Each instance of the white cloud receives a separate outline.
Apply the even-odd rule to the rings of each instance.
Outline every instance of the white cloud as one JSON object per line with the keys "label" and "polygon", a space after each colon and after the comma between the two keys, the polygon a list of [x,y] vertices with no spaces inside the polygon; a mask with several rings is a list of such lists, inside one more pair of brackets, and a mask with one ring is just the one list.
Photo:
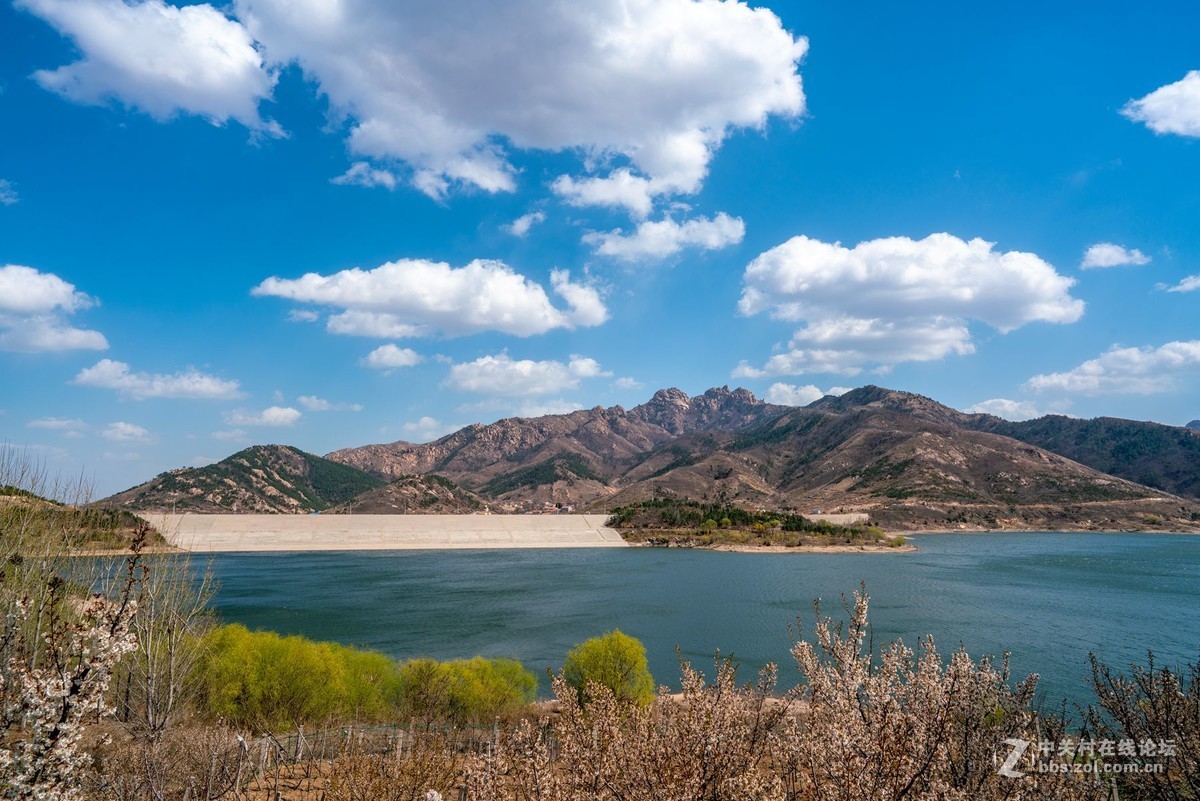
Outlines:
{"label": "white cloud", "polygon": [[4,179],[0,179],[0,205],[16,205],[19,201],[19,196],[14,185],[9,181]]}
{"label": "white cloud", "polygon": [[825,396],[824,392],[814,385],[797,386],[785,383],[774,383],[769,388],[765,396],[765,400],[770,403],[788,406],[805,406]]}
{"label": "white cloud", "polygon": [[770,10],[714,0],[601,0],[584,4],[531,0],[430,5],[369,0],[306,4],[300,12],[292,0],[237,0],[235,8],[274,65],[297,63],[328,98],[334,112],[350,119],[349,151],[360,159],[408,165],[415,187],[437,198],[459,183],[491,192],[512,190],[515,177],[504,148],[577,151],[598,165],[620,156],[666,191],[697,191],[714,153],[731,129],[762,128],[769,116],[800,117],[805,100],[796,66],[807,50],[807,41],[793,37]]}
{"label": "white cloud", "polygon": [[643,383],[631,377],[618,377],[613,383],[613,387],[617,389],[628,390],[633,390],[640,389],[643,385]]}
{"label": "white cloud", "polygon": [[890,320],[843,317],[816,320],[795,332],[785,351],[770,357],[761,370],[743,362],[732,372],[735,377],[757,378],[776,375],[799,375],[809,373],[827,373],[851,376],[860,374],[867,365],[876,365],[875,372],[885,372],[896,363],[940,360],[951,354],[968,355],[975,351],[966,323],[955,318],[937,317]]}
{"label": "white cloud", "polygon": [[416,325],[403,322],[395,315],[387,313],[358,310],[349,310],[329,316],[325,329],[330,333],[342,335],[360,336],[374,338],[409,338],[423,336],[429,334],[429,329],[422,325]]}
{"label": "white cloud", "polygon": [[75,328],[55,317],[17,317],[0,315],[0,350],[23,352],[35,352],[77,350],[104,350],[109,347],[106,338],[98,331]]}
{"label": "white cloud", "polygon": [[240,429],[227,430],[212,432],[210,436],[214,439],[221,441],[241,442],[247,440],[247,435],[245,431]]}
{"label": "white cloud", "polygon": [[514,360],[505,352],[495,355],[484,356],[471,362],[453,365],[444,385],[457,390],[504,397],[524,397],[551,394],[577,388],[581,379],[612,376],[610,372],[605,372],[594,359],[573,355],[567,364],[557,361]]}
{"label": "white cloud", "polygon": [[457,430],[460,426],[445,424],[430,416],[423,416],[417,421],[403,424],[402,429],[407,440],[412,442],[421,443],[433,441],[447,434]]}
{"label": "white cloud", "polygon": [[1023,421],[1044,416],[1044,412],[1037,409],[1035,405],[1029,402],[1000,398],[996,398],[979,402],[970,407],[966,412],[980,414],[988,414],[1015,422]]}
{"label": "white cloud", "polygon": [[302,412],[292,407],[270,406],[257,413],[244,410],[236,410],[225,415],[224,420],[227,425],[236,426],[292,427],[302,416]]}
{"label": "white cloud", "polygon": [[578,207],[596,206],[625,209],[636,217],[643,218],[649,214],[653,207],[654,197],[666,191],[665,187],[657,186],[649,179],[635,175],[627,168],[619,168],[606,177],[574,178],[566,175],[558,177],[551,185],[552,190],[570,205]]}
{"label": "white cloud", "polygon": [[72,313],[95,305],[94,299],[76,289],[74,285],[51,273],[43,273],[31,267],[10,264],[0,267],[0,313],[29,315],[56,312]]}
{"label": "white cloud", "polygon": [[94,299],[76,289],[74,285],[51,273],[44,273],[27,266],[9,264],[0,267],[0,350],[31,352],[70,350],[107,350],[108,342],[100,332],[73,327],[65,320],[66,316],[97,304]]}
{"label": "white cloud", "polygon": [[287,318],[289,322],[306,323],[316,322],[320,319],[320,315],[317,311],[308,309],[293,309],[288,312]]}
{"label": "white cloud", "polygon": [[711,219],[702,217],[686,220],[681,224],[668,217],[658,221],[642,221],[633,233],[626,234],[620,229],[608,232],[590,232],[583,237],[584,242],[594,245],[597,253],[629,261],[645,258],[663,258],[674,254],[687,247],[695,247],[705,250],[720,249],[742,241],[745,231],[744,221],[721,212]]}
{"label": "white cloud", "polygon": [[33,429],[53,430],[60,431],[76,431],[86,429],[87,425],[83,420],[77,419],[71,419],[48,417],[31,420],[26,424],[26,428]]}
{"label": "white cloud", "polygon": [[40,85],[78,103],[100,105],[115,100],[165,121],[180,112],[198,115],[218,125],[233,119],[256,131],[281,136],[279,126],[259,116],[259,102],[270,97],[276,82],[245,27],[208,4],[177,7],[158,0],[18,0],[18,5],[46,21],[76,44],[82,59],[53,70],[40,70],[33,75]]}
{"label": "white cloud", "polygon": [[1143,123],[1154,132],[1160,134],[1174,134],[1190,137],[1200,137],[1200,71],[1190,71],[1179,81],[1164,86],[1139,99],[1130,101],[1122,110],[1123,115],[1134,121]]}
{"label": "white cloud", "polygon": [[1186,276],[1177,284],[1173,286],[1161,283],[1157,284],[1157,289],[1165,291],[1179,293],[1185,293],[1200,290],[1200,275]]}
{"label": "white cloud", "polygon": [[1132,265],[1138,266],[1147,264],[1152,260],[1138,249],[1128,249],[1120,245],[1109,243],[1097,243],[1090,246],[1085,252],[1081,267],[1085,269],[1096,268],[1103,268]]}
{"label": "white cloud", "polygon": [[360,361],[360,365],[374,369],[387,370],[413,366],[422,362],[424,358],[412,349],[406,348],[401,348],[394,344],[389,343],[375,349]]}
{"label": "white cloud", "polygon": [[110,424],[100,431],[100,435],[106,439],[119,442],[147,442],[151,439],[149,431],[142,427],[131,423],[118,421]]}
{"label": "white cloud", "polygon": [[226,399],[242,398],[238,381],[224,379],[192,369],[168,375],[142,372],[131,372],[129,364],[108,359],[102,359],[91,367],[81,370],[71,382],[76,385],[114,390],[135,400],[153,398]]}
{"label": "white cloud", "polygon": [[545,221],[546,217],[545,213],[540,211],[533,211],[519,217],[510,224],[504,227],[507,232],[519,238],[524,238],[528,234],[532,227]]}
{"label": "white cloud", "polygon": [[398,184],[397,176],[391,171],[372,167],[368,162],[356,162],[343,174],[331,179],[331,183],[338,185],[356,185],[369,188],[382,187],[390,190],[395,189]]}
{"label": "white cloud", "polygon": [[357,403],[335,403],[316,396],[300,396],[297,400],[300,405],[307,411],[315,412],[328,411],[347,411],[358,412],[362,410],[363,406]]}
{"label": "white cloud", "polygon": [[775,354],[760,370],[743,362],[735,371],[736,376],[791,375],[818,372],[854,375],[870,366],[883,371],[900,362],[939,360],[951,354],[965,355],[975,351],[967,320],[981,321],[1004,333],[1031,322],[1071,323],[1081,317],[1085,304],[1069,295],[1074,280],[1058,274],[1052,266],[1031,253],[994,251],[994,245],[981,239],[966,241],[942,232],[918,241],[903,237],[870,240],[851,248],[798,236],[758,256],[746,269],[739,311],[746,316],[767,312],[774,318],[805,325],[794,333],[786,352]]}
{"label": "white cloud", "polygon": [[439,332],[452,336],[492,330],[522,336],[543,333],[552,329],[599,325],[607,319],[607,311],[595,287],[572,282],[568,271],[556,270],[551,273],[551,289],[567,303],[566,310],[552,305],[544,288],[499,261],[476,260],[459,269],[442,262],[407,259],[388,263],[371,270],[351,269],[324,276],[312,272],[297,279],[268,278],[251,291],[255,296],[276,296],[300,302],[332,306],[345,310],[329,319],[328,330],[334,333],[392,337],[430,335]]}
{"label": "white cloud", "polygon": [[1200,340],[1187,341],[1173,341],[1158,347],[1124,347],[1114,346],[1097,358],[1085,362],[1072,370],[1060,373],[1035,375],[1026,382],[1025,387],[1040,392],[1059,392],[1092,395],[1116,393],[1150,394],[1168,391],[1174,388],[1177,376],[1182,373],[1200,370]]}

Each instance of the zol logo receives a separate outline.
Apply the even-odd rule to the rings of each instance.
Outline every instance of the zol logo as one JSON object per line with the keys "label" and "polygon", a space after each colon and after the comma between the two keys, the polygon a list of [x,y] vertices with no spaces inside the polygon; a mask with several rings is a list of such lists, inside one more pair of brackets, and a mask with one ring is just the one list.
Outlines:
{"label": "zol logo", "polygon": [[1019,778],[1027,774],[1016,768],[1032,742],[1022,739],[1011,738],[1003,740],[1004,744],[1010,746],[1012,750],[997,770],[1000,775],[1011,778]]}

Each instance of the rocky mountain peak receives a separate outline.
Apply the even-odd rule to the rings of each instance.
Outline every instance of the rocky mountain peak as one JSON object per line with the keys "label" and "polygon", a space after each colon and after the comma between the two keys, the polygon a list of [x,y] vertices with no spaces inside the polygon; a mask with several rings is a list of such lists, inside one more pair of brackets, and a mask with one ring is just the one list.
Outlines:
{"label": "rocky mountain peak", "polygon": [[666,388],[656,391],[649,401],[646,402],[645,406],[687,406],[690,401],[690,397],[683,391],[677,388]]}
{"label": "rocky mountain peak", "polygon": [[1200,430],[1200,419],[1196,419],[1198,420],[1193,420],[1186,424],[1185,428],[1196,430]]}
{"label": "rocky mountain peak", "polygon": [[756,398],[751,392],[741,387],[731,391],[727,385],[709,389],[700,395],[690,397],[677,387],[657,391],[648,402],[631,411],[646,421],[677,435],[698,431],[738,428],[755,420],[773,407]]}

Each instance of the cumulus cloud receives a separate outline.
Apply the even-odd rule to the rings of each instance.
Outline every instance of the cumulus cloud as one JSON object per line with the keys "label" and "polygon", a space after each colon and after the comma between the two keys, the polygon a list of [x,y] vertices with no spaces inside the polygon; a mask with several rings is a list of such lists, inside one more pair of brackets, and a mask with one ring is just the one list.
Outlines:
{"label": "cumulus cloud", "polygon": [[1200,275],[1186,276],[1177,284],[1173,286],[1161,283],[1157,285],[1157,289],[1165,291],[1179,293],[1185,293],[1200,290]]}
{"label": "cumulus cloud", "polygon": [[1123,115],[1134,121],[1143,123],[1157,134],[1174,134],[1189,137],[1200,137],[1200,71],[1190,71],[1179,81],[1159,88],[1142,98],[1130,101],[1122,110]]}
{"label": "cumulus cloud", "polygon": [[1044,416],[1044,412],[1037,409],[1035,405],[1029,402],[1000,398],[996,398],[978,402],[966,410],[970,413],[991,415],[1015,422],[1023,421]]}
{"label": "cumulus cloud", "polygon": [[537,361],[531,360],[514,360],[505,352],[495,355],[484,356],[471,362],[453,365],[445,382],[446,386],[457,390],[502,397],[523,397],[552,394],[578,388],[581,379],[611,376],[611,372],[603,371],[596,360],[573,354],[567,363],[554,360]]}
{"label": "cumulus cloud", "polygon": [[1113,347],[1095,359],[1089,360],[1066,372],[1036,375],[1026,382],[1025,387],[1038,392],[1058,392],[1090,395],[1123,393],[1130,394],[1151,394],[1169,391],[1175,387],[1177,377],[1182,373],[1196,371],[1200,366],[1200,340],[1174,341],[1157,347]]}
{"label": "cumulus cloud", "polygon": [[607,311],[596,288],[571,281],[569,271],[555,269],[551,274],[551,289],[567,303],[565,310],[552,304],[544,288],[499,261],[476,260],[459,269],[443,262],[403,259],[369,270],[356,268],[327,275],[309,273],[297,279],[268,278],[251,291],[255,296],[271,296],[343,309],[328,320],[327,329],[332,333],[395,338],[441,334],[455,336],[493,330],[525,337],[555,329],[599,325],[607,319]]}
{"label": "cumulus cloud", "polygon": [[415,366],[423,361],[423,357],[414,350],[407,348],[401,348],[394,344],[389,343],[375,349],[360,361],[361,365],[372,369],[387,370],[405,367]]}
{"label": "cumulus cloud", "polygon": [[807,41],[790,34],[771,10],[715,0],[599,0],[585,4],[530,0],[502,4],[480,0],[437,6],[369,0],[307,5],[301,14],[291,0],[237,0],[234,8],[274,65],[297,63],[329,99],[332,110],[350,120],[349,149],[355,157],[382,163],[405,163],[416,188],[438,198],[458,183],[489,192],[512,190],[515,176],[504,149],[576,150],[599,166],[618,157],[655,184],[655,192],[698,190],[713,154],[731,130],[762,127],[771,115],[797,119],[803,112],[805,100],[796,66],[807,50]]}
{"label": "cumulus cloud", "polygon": [[826,373],[852,376],[860,374],[866,365],[876,365],[875,372],[886,372],[892,365],[903,362],[940,360],[951,354],[970,355],[975,349],[965,321],[946,317],[912,318],[889,320],[842,317],[833,319],[816,320],[794,333],[784,352],[771,356],[761,369],[742,361],[733,372],[734,377],[758,378],[776,375],[800,375],[808,373]]}
{"label": "cumulus cloud", "polygon": [[362,410],[363,406],[357,403],[335,403],[316,396],[299,396],[297,400],[300,405],[307,411],[317,412],[326,411],[347,411],[358,412]]}
{"label": "cumulus cloud", "polygon": [[9,181],[5,179],[0,179],[0,205],[14,205],[19,202],[19,196],[14,185]]}
{"label": "cumulus cloud", "polygon": [[293,309],[288,312],[287,319],[290,322],[305,323],[317,322],[320,318],[320,313],[314,310],[306,309]]}
{"label": "cumulus cloud", "polygon": [[785,351],[772,356],[761,369],[744,362],[734,371],[736,376],[793,375],[816,372],[855,375],[870,365],[883,371],[900,362],[940,360],[951,354],[965,355],[975,351],[967,321],[978,320],[1004,333],[1034,321],[1069,323],[1080,319],[1085,304],[1068,293],[1074,281],[1057,273],[1052,266],[1032,253],[995,251],[994,244],[978,239],[966,241],[942,232],[918,241],[903,237],[870,240],[852,248],[799,236],[761,254],[746,267],[738,310],[746,316],[767,312],[775,319],[800,323]]}
{"label": "cumulus cloud", "polygon": [[504,227],[507,232],[519,238],[524,238],[528,234],[532,227],[545,221],[546,217],[545,213],[538,211],[534,211],[521,216],[508,225]]}
{"label": "cumulus cloud", "polygon": [[71,382],[76,385],[114,390],[127,397],[137,400],[152,398],[229,399],[242,397],[238,381],[224,379],[192,369],[170,374],[156,374],[132,371],[127,363],[103,358],[93,366],[80,371]]}
{"label": "cumulus cloud", "polygon": [[291,427],[302,417],[302,413],[293,407],[270,406],[257,413],[244,410],[237,410],[226,414],[224,418],[227,425],[238,426]]}
{"label": "cumulus cloud", "polygon": [[570,205],[578,207],[594,206],[624,209],[636,217],[645,217],[652,211],[655,196],[665,190],[656,191],[654,183],[648,179],[634,174],[627,168],[619,168],[606,177],[585,177],[559,176],[551,185],[552,190]]}
{"label": "cumulus cloud", "polygon": [[99,432],[102,437],[109,440],[119,442],[148,442],[151,438],[148,430],[140,426],[126,422],[117,421],[110,424]]}
{"label": "cumulus cloud", "polygon": [[1104,268],[1130,265],[1139,266],[1147,264],[1152,260],[1138,249],[1128,249],[1120,245],[1109,243],[1097,243],[1092,245],[1086,250],[1081,265],[1082,269],[1099,268]]}
{"label": "cumulus cloud", "polygon": [[40,70],[33,75],[40,85],[78,103],[100,105],[115,100],[164,121],[180,112],[197,115],[219,125],[233,119],[256,131],[280,136],[279,125],[261,118],[258,103],[270,97],[276,81],[244,26],[206,3],[179,7],[157,0],[18,0],[18,6],[45,20],[75,44],[83,58],[53,70]]}
{"label": "cumulus cloud", "polygon": [[708,250],[720,249],[742,241],[745,231],[744,221],[721,212],[711,219],[700,217],[679,223],[670,218],[657,221],[643,221],[629,235],[620,229],[608,232],[590,232],[583,237],[583,241],[594,246],[597,253],[629,261],[647,258],[663,258],[677,253],[685,248],[692,247]]}
{"label": "cumulus cloud", "polygon": [[69,315],[97,304],[93,298],[77,290],[74,285],[51,273],[44,273],[32,267],[11,264],[0,267],[0,350],[31,352],[71,350],[103,350],[108,348],[108,342],[101,332],[74,327],[65,319]]}
{"label": "cumulus cloud", "polygon": [[631,377],[618,377],[613,383],[613,387],[617,389],[630,390],[640,389],[643,385],[643,383]]}
{"label": "cumulus cloud", "polygon": [[805,406],[825,396],[824,392],[814,385],[799,386],[780,382],[772,384],[765,395],[765,400],[770,403],[788,406]]}

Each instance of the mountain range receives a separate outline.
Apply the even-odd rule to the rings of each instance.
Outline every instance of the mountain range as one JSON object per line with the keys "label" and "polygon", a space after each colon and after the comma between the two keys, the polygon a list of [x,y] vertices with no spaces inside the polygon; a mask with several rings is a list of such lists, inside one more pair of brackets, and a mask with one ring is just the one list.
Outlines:
{"label": "mountain range", "polygon": [[1063,528],[1196,530],[1200,523],[1200,430],[1108,418],[1080,420],[1055,415],[1015,424],[990,415],[961,413],[920,395],[868,386],[797,408],[767,404],[745,389],[715,388],[693,398],[678,389],[658,390],[648,402],[627,410],[620,406],[471,425],[427,444],[397,442],[342,449],[320,457],[284,446],[255,446],[208,467],[174,470],[102,502],[131,509],[258,512],[415,512],[521,511],[556,503],[580,511],[599,511],[658,496],[727,502],[757,508],[870,512],[873,521],[894,529],[947,528]]}

